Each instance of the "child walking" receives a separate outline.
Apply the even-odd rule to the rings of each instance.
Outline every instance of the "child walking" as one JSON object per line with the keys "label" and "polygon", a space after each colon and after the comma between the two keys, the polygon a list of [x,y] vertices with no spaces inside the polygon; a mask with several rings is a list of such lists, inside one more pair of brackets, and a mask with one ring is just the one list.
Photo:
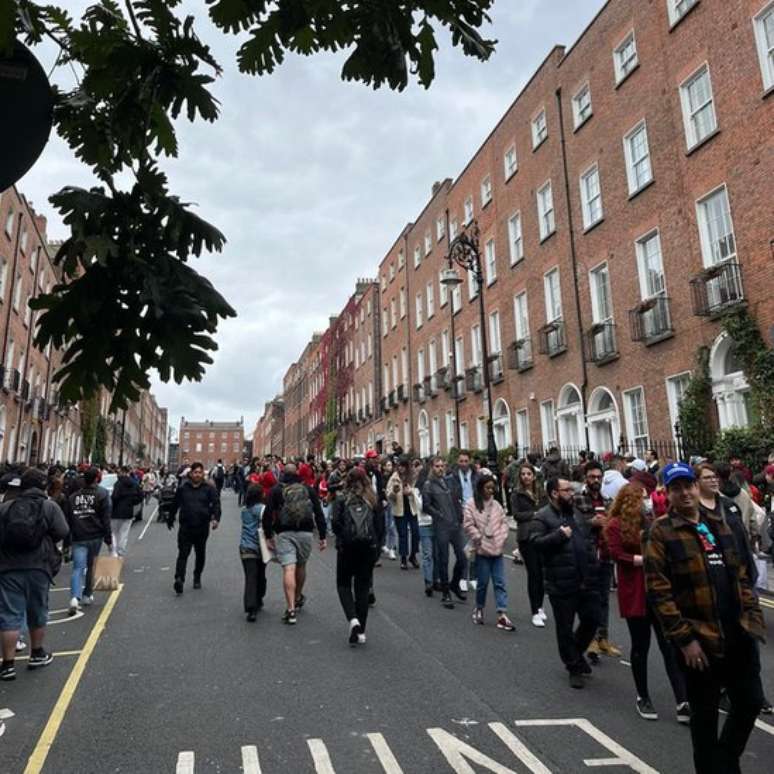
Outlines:
{"label": "child walking", "polygon": [[239,548],[240,556],[245,576],[244,595],[244,608],[248,622],[255,622],[258,612],[263,606],[263,600],[266,591],[265,558],[261,553],[259,531],[261,527],[263,508],[263,488],[256,484],[250,484],[246,492],[244,508],[241,512],[242,527]]}

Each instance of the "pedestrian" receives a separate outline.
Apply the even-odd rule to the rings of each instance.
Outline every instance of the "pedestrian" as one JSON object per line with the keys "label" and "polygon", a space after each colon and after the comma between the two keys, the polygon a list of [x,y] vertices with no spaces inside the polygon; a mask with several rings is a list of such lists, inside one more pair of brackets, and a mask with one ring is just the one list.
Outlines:
{"label": "pedestrian", "polygon": [[347,475],[345,492],[334,500],[332,510],[332,530],[336,537],[337,558],[336,569],[336,581],[338,594],[348,625],[348,640],[351,646],[366,643],[366,627],[369,608],[369,595],[372,591],[374,565],[379,555],[383,539],[384,520],[381,505],[362,468],[353,468]]}
{"label": "pedestrian", "polygon": [[[547,505],[537,512],[530,535],[531,540],[541,552],[545,575],[545,584],[554,615],[559,654],[569,674],[571,688],[580,689],[584,687],[584,677],[591,674],[591,667],[584,655],[596,633],[600,615],[599,569],[595,539],[590,525],[574,504],[574,488],[570,479],[552,478],[546,482]],[[576,616],[579,625],[574,628]]]}
{"label": "pedestrian", "polygon": [[303,593],[306,577],[306,565],[312,553],[312,534],[316,525],[318,532],[320,552],[326,549],[326,525],[319,498],[314,488],[302,483],[294,463],[287,463],[284,468],[279,484],[272,489],[263,518],[264,533],[270,548],[274,551],[283,571],[283,587],[287,605],[283,618],[284,623],[294,625],[297,621],[297,611],[306,601]]}
{"label": "pedestrian", "polygon": [[503,554],[510,530],[506,514],[501,504],[496,500],[497,482],[491,475],[480,475],[477,480],[474,497],[465,504],[463,526],[475,552],[476,592],[476,605],[472,617],[475,624],[484,625],[484,611],[490,578],[494,590],[497,616],[496,623],[497,628],[509,632],[515,631],[515,627],[507,615],[508,601]]}
{"label": "pedestrian", "polygon": [[[699,508],[699,489],[692,466],[679,462],[664,466],[663,477],[670,503],[668,514],[652,525],[646,545],[644,564],[648,597],[665,637],[679,648],[679,663],[685,674],[691,713],[691,732],[696,774],[717,774],[740,771],[739,761],[763,703],[760,676],[760,660],[756,641],[766,640],[763,617],[744,563],[740,559],[731,530],[720,516]],[[727,688],[730,701],[729,712],[722,731],[718,737],[718,713],[721,687]]]}
{"label": "pedestrian", "polygon": [[[437,554],[442,595],[442,605],[448,609],[454,609],[454,603],[451,597],[451,592],[462,602],[466,601],[466,596],[460,587],[460,582],[467,570],[467,561],[465,556],[461,509],[455,501],[448,481],[445,475],[445,462],[442,457],[436,456],[431,459],[431,470],[422,490],[422,498],[423,508],[432,518],[437,546]],[[455,553],[455,563],[451,579],[448,573],[449,551],[450,546]]]}
{"label": "pedestrian", "polygon": [[245,494],[245,502],[241,514],[242,528],[240,538],[239,551],[244,573],[244,588],[243,601],[247,622],[255,622],[258,611],[262,609],[266,588],[265,564],[268,558],[262,555],[259,532],[262,527],[262,519],[264,508],[263,500],[264,494],[261,485],[251,485]]}
{"label": "pedestrian", "polygon": [[388,502],[398,531],[399,541],[400,566],[403,571],[408,569],[407,559],[416,570],[420,567],[416,555],[420,548],[418,517],[421,511],[421,496],[415,487],[412,471],[408,458],[402,457],[398,461],[388,482],[386,490]]}
{"label": "pedestrian", "polygon": [[211,472],[211,477],[214,483],[218,496],[221,496],[225,481],[225,468],[222,459],[218,459],[216,464]]}
{"label": "pedestrian", "polygon": [[111,499],[106,489],[98,485],[99,471],[96,467],[90,467],[83,474],[84,486],[72,494],[66,502],[64,511],[68,522],[70,533],[72,564],[70,588],[71,592],[68,615],[73,616],[80,610],[81,605],[90,605],[93,601],[93,564],[100,551],[103,541],[108,548],[112,550],[111,509]]}
{"label": "pedestrian", "polygon": [[2,641],[2,663],[0,667],[0,680],[8,681],[16,679],[15,655],[22,628],[26,625],[29,630],[31,651],[28,666],[29,670],[44,667],[52,662],[54,656],[45,650],[43,644],[49,609],[49,589],[61,565],[61,555],[56,546],[57,541],[63,540],[69,533],[66,519],[60,507],[46,497],[46,475],[35,468],[27,468],[20,477],[20,492],[17,498],[0,505],[0,629]]}
{"label": "pedestrian", "polygon": [[625,459],[620,455],[615,453],[608,455],[607,469],[604,472],[601,487],[601,493],[602,497],[611,502],[615,497],[620,489],[628,482],[623,474],[627,467]]}
{"label": "pedestrian", "polygon": [[610,516],[605,529],[606,542],[617,569],[618,584],[617,591],[620,615],[626,622],[631,640],[630,660],[632,673],[637,693],[635,707],[641,717],[648,720],[658,720],[658,715],[651,700],[648,683],[648,656],[651,639],[651,630],[655,631],[657,641],[675,699],[677,721],[686,725],[691,720],[684,676],[679,668],[674,647],[665,639],[652,611],[647,604],[642,552],[652,518],[652,509],[646,490],[638,483],[631,483],[621,488],[610,508]]}
{"label": "pedestrian", "polygon": [[168,523],[170,530],[179,511],[178,548],[173,589],[178,596],[183,593],[188,559],[193,548],[195,555],[195,560],[193,576],[193,589],[201,589],[201,578],[206,558],[206,545],[210,531],[218,528],[221,516],[220,498],[214,486],[205,481],[204,465],[200,462],[194,462],[190,467],[187,479],[177,488]]}
{"label": "pedestrian", "polygon": [[536,545],[530,541],[531,527],[536,511],[545,505],[545,498],[540,489],[533,466],[525,461],[519,467],[517,474],[517,482],[512,494],[511,509],[517,523],[517,539],[519,550],[527,572],[527,587],[533,626],[544,629],[547,616],[543,608],[544,598],[544,581],[541,554]]}
{"label": "pedestrian", "polygon": [[[473,498],[481,464],[477,459],[475,466],[471,462],[471,454],[466,450],[461,450],[458,455],[456,463],[448,473],[447,478],[455,508],[458,514],[460,524],[462,524],[464,504]],[[468,577],[471,570],[471,564],[466,562],[466,571],[460,580],[459,587],[462,591],[468,591]]]}
{"label": "pedestrian", "polygon": [[111,495],[112,505],[111,513],[112,547],[113,554],[122,558],[126,556],[129,536],[134,516],[135,507],[144,500],[140,486],[133,478],[129,467],[123,467],[117,479]]}
{"label": "pedestrian", "polygon": [[415,486],[419,494],[422,505],[418,518],[418,523],[421,551],[421,561],[426,597],[432,597],[434,591],[440,591],[439,563],[437,557],[437,545],[432,517],[425,508],[421,495],[424,485],[427,480],[429,471],[419,458],[411,463],[415,478]]}

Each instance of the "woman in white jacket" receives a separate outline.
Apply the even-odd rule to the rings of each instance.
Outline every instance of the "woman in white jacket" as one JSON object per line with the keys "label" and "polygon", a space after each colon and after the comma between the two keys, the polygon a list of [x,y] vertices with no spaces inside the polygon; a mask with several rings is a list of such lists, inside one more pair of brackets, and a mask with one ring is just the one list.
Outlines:
{"label": "woman in white jacket", "polygon": [[408,569],[407,559],[415,569],[419,569],[419,564],[416,555],[420,548],[418,517],[421,512],[421,496],[414,484],[414,479],[409,462],[406,458],[401,458],[387,485],[387,495],[398,533],[399,539],[400,566],[403,571]]}

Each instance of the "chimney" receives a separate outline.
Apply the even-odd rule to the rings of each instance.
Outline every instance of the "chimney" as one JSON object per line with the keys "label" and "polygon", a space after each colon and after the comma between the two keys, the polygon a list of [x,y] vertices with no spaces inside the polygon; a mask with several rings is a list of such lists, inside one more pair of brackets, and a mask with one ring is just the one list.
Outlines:
{"label": "chimney", "polygon": [[437,181],[433,183],[432,188],[432,196],[435,197],[441,188],[441,182]]}

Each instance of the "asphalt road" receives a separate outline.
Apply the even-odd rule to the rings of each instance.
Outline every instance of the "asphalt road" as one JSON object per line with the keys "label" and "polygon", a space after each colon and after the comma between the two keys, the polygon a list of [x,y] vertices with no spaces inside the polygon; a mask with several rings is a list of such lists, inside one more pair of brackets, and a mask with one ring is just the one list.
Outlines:
{"label": "asphalt road", "polygon": [[[484,628],[470,622],[471,602],[448,611],[424,596],[420,571],[402,572],[393,561],[376,570],[377,605],[369,618],[367,646],[351,649],[346,642],[346,626],[335,591],[335,551],[315,552],[309,566],[308,600],[294,629],[280,623],[283,605],[278,567],[270,566],[266,607],[255,624],[246,623],[241,608],[242,572],[238,554],[238,512],[233,494],[226,492],[222,527],[211,536],[202,589],[176,597],[171,590],[176,536],[154,522],[139,542],[140,528],[133,529],[122,589],[98,639],[98,624],[110,595],[103,593],[83,617],[49,627],[48,644],[60,654],[46,671],[20,671],[16,683],[0,684],[0,717],[7,715],[0,743],[0,773],[105,774],[110,772],[202,774],[215,772],[353,774],[516,772],[579,772],[603,765],[610,771],[691,773],[689,731],[675,722],[673,702],[655,644],[651,664],[652,699],[662,715],[659,722],[642,721],[634,712],[634,691],[628,666],[606,658],[584,691],[571,690],[558,660],[552,623],[542,630],[530,626],[523,569],[507,563],[511,611],[519,630],[512,634],[496,630],[491,607]],[[742,769],[751,774],[770,773],[774,746],[774,720],[764,717],[750,739]],[[762,654],[768,695],[774,698],[774,646],[768,645]],[[614,639],[620,644],[628,642],[624,627],[614,615]],[[65,608],[67,593],[54,591],[52,608]]]}

